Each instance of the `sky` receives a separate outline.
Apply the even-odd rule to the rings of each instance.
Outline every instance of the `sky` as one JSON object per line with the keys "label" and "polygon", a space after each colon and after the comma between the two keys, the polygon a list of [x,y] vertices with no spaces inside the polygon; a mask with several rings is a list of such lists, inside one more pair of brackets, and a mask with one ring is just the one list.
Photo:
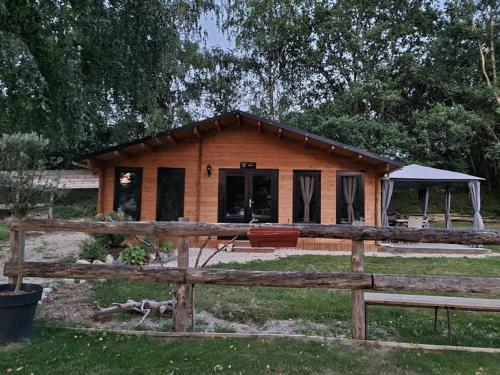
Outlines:
{"label": "sky", "polygon": [[202,16],[200,24],[203,29],[207,34],[207,38],[206,43],[208,48],[219,47],[226,50],[232,48],[234,45],[233,41],[230,40],[227,35],[226,35],[219,30],[216,24],[215,16],[211,13],[207,13]]}

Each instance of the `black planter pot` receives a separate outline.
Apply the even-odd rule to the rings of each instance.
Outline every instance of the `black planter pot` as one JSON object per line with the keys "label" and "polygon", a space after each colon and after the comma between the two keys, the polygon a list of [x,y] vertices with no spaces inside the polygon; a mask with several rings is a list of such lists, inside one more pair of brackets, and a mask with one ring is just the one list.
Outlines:
{"label": "black planter pot", "polygon": [[[0,295],[0,342],[4,343],[9,342],[17,341],[31,336],[32,330],[32,325],[38,302],[42,297],[43,287],[37,284],[22,283],[21,290],[29,292],[27,293],[12,295]],[[0,286],[0,293],[6,291],[15,291],[15,284],[4,284]]]}

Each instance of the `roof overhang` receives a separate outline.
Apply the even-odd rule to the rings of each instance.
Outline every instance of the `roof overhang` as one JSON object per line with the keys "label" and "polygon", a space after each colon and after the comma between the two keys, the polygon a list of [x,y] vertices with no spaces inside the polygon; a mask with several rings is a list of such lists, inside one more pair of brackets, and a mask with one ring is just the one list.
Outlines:
{"label": "roof overhang", "polygon": [[249,127],[260,133],[267,133],[275,136],[279,139],[285,139],[297,142],[304,147],[313,147],[323,150],[326,155],[334,155],[349,158],[353,161],[379,166],[386,173],[402,167],[404,163],[323,137],[242,111],[233,111],[166,131],[153,136],[149,136],[129,142],[110,147],[105,149],[78,157],[77,161],[99,161],[103,162],[122,157],[130,157],[135,154],[147,151],[153,151],[159,148],[175,146],[179,143],[195,141],[206,135],[222,131],[229,127]]}

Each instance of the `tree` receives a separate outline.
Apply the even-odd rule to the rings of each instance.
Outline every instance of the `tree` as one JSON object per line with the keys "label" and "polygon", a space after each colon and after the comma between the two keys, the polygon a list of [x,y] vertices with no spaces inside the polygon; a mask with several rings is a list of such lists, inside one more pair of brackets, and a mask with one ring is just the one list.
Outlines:
{"label": "tree", "polygon": [[49,151],[69,157],[106,145],[157,132],[190,119],[188,107],[193,99],[188,82],[194,60],[199,52],[197,43],[202,40],[197,27],[200,13],[215,6],[210,0],[193,2],[186,0],[149,0],[143,1],[123,0],[63,1],[43,0],[39,2],[10,0],[1,0],[0,8],[0,131],[7,132],[35,130],[52,140]]}
{"label": "tree", "polygon": [[470,145],[473,141],[480,126],[481,118],[473,112],[466,110],[460,106],[454,108],[441,104],[437,104],[431,110],[423,112],[417,110],[414,114],[415,125],[410,135],[412,142],[409,143],[409,148],[411,160],[424,163],[432,166],[459,171],[468,172],[469,161],[471,156],[471,149]]}
{"label": "tree", "polygon": [[236,37],[237,53],[244,58],[245,68],[249,75],[247,87],[251,98],[253,111],[270,117],[274,119],[284,116],[295,104],[294,95],[298,85],[301,81],[300,72],[297,68],[297,58],[301,53],[300,49],[309,43],[309,34],[303,32],[302,28],[306,25],[307,11],[307,2],[296,0],[257,0],[243,1],[225,0],[224,5],[224,14],[221,28]]}
{"label": "tree", "polygon": [[[48,200],[50,195],[58,193],[57,180],[53,178],[48,178],[43,173],[47,165],[46,152],[49,141],[35,133],[16,133],[11,135],[3,134],[0,138],[0,189],[6,202],[10,207],[12,216],[22,220],[35,204]],[[21,223],[18,233],[19,252],[18,263],[18,274],[15,292],[20,292],[22,276],[22,268],[24,249],[25,233]]]}

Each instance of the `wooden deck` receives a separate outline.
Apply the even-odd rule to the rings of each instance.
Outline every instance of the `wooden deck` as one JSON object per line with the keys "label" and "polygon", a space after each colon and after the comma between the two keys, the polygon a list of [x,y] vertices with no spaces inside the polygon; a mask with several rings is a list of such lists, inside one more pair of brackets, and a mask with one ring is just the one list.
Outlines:
{"label": "wooden deck", "polygon": [[448,333],[448,343],[452,344],[452,327],[450,310],[459,310],[489,312],[500,312],[500,299],[471,298],[436,296],[399,294],[375,293],[364,293],[365,315],[365,337],[368,337],[368,319],[367,308],[369,305],[390,306],[421,308],[432,308],[435,310],[434,315],[434,334],[437,330],[438,309],[446,309]]}
{"label": "wooden deck", "polygon": [[445,254],[452,255],[450,254],[463,255],[478,255],[491,253],[491,250],[483,247],[476,247],[458,244],[434,243],[384,243],[379,246],[379,251],[384,252],[388,252],[398,254],[406,254],[410,253],[421,254]]}
{"label": "wooden deck", "polygon": [[369,305],[376,305],[399,306],[403,307],[448,308],[457,310],[480,311],[500,312],[500,299],[471,298],[438,296],[416,295],[377,293],[365,293],[365,303]]}

